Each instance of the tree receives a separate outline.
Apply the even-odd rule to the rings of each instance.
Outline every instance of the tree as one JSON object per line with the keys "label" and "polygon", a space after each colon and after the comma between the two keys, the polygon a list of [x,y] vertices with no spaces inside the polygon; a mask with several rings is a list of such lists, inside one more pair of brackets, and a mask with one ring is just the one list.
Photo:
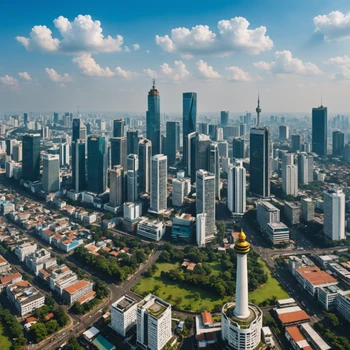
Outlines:
{"label": "tree", "polygon": [[63,327],[68,323],[69,319],[67,315],[62,307],[58,307],[54,312],[55,318],[57,321],[59,326],[62,327]]}
{"label": "tree", "polygon": [[49,295],[46,295],[45,298],[45,305],[49,307],[50,307],[51,310],[50,310],[52,313],[54,306],[55,302],[53,298]]}
{"label": "tree", "polygon": [[326,317],[329,322],[330,322],[333,327],[338,327],[340,324],[338,317],[333,313],[326,313]]}
{"label": "tree", "polygon": [[37,343],[41,342],[43,340],[47,337],[48,333],[44,323],[39,322],[35,324],[34,323],[31,327],[31,330],[33,337]]}
{"label": "tree", "polygon": [[188,317],[187,319],[186,317],[185,324],[185,325],[188,330],[192,329],[193,325],[194,325],[194,321],[192,317]]}
{"label": "tree", "polygon": [[54,333],[58,330],[59,326],[57,321],[53,319],[49,321],[45,324],[48,334],[50,334]]}
{"label": "tree", "polygon": [[84,349],[79,343],[75,337],[71,337],[68,342],[67,344],[69,349],[70,350],[84,350]]}

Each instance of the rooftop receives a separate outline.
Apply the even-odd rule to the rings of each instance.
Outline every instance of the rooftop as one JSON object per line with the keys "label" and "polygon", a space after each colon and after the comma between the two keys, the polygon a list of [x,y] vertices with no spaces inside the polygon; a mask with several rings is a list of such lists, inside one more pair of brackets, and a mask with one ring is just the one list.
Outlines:
{"label": "rooftop", "polygon": [[122,310],[123,312],[127,311],[130,307],[136,304],[136,300],[126,295],[124,296],[115,302],[112,306],[113,307]]}
{"label": "rooftop", "polygon": [[297,345],[298,345],[299,349],[310,350],[312,350],[312,348],[307,341],[297,326],[291,326],[293,327],[288,327],[287,326],[286,331]]}
{"label": "rooftop", "polygon": [[318,267],[312,266],[307,266],[309,267],[304,267],[296,269],[299,273],[304,278],[308,281],[315,286],[331,283],[337,283],[337,280],[330,275],[324,271],[321,271]]}
{"label": "rooftop", "polygon": [[88,285],[89,285],[90,282],[85,280],[82,280],[75,283],[64,289],[67,293],[72,294],[73,294],[80,290]]}

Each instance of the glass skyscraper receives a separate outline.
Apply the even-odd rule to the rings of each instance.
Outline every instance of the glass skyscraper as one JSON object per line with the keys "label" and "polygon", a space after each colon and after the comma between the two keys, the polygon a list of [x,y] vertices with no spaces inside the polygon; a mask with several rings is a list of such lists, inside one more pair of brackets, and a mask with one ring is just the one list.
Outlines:
{"label": "glass skyscraper", "polygon": [[312,109],[312,151],[320,156],[327,156],[327,107],[322,106]]}
{"label": "glass skyscraper", "polygon": [[155,87],[155,82],[153,79],[153,84],[152,88],[149,92],[148,97],[148,110],[146,114],[146,138],[151,141],[152,145],[152,155],[161,154],[161,146],[160,142],[161,137],[160,128],[160,98],[159,91]]}
{"label": "glass skyscraper", "polygon": [[124,120],[122,119],[117,119],[113,121],[113,136],[116,137],[123,137],[124,135]]}
{"label": "glass skyscraper", "polygon": [[76,192],[79,192],[86,189],[86,155],[85,157],[86,149],[86,143],[85,139],[82,140],[78,139],[72,143],[72,181],[73,187]]}
{"label": "glass skyscraper", "polygon": [[22,143],[22,175],[24,180],[35,181],[39,180],[40,176],[40,135],[36,134],[27,134],[23,136]]}
{"label": "glass skyscraper", "polygon": [[179,150],[179,146],[178,141],[179,143],[180,126],[179,122],[167,122],[166,125],[166,141],[165,154],[167,155],[168,159],[168,165],[171,166],[175,164],[177,151]]}
{"label": "glass skyscraper", "polygon": [[344,146],[345,146],[344,139],[345,136],[343,132],[339,131],[334,131],[332,135],[332,152],[333,156],[343,156]]}

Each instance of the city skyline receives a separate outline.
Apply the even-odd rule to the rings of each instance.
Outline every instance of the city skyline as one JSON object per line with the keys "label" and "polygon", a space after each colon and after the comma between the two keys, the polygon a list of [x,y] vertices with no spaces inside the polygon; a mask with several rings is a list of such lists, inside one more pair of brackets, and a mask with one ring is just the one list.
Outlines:
{"label": "city skyline", "polygon": [[310,113],[312,107],[319,106],[322,94],[324,104],[334,113],[346,112],[350,106],[346,94],[349,77],[350,63],[346,45],[350,37],[350,5],[344,0],[318,2],[314,0],[306,3],[298,0],[290,4],[270,0],[255,3],[253,7],[240,0],[231,5],[227,0],[218,5],[205,2],[189,4],[180,1],[172,11],[158,1],[146,5],[139,2],[138,6],[123,4],[119,7],[106,0],[101,8],[88,1],[82,9],[75,4],[67,3],[53,4],[39,12],[23,1],[21,6],[28,15],[21,21],[12,21],[17,8],[8,1],[2,4],[1,19],[4,27],[0,36],[2,44],[0,66],[0,102],[3,112],[33,112],[68,111],[130,113],[145,114],[147,109],[146,93],[154,77],[162,97],[161,113],[181,113],[182,92],[194,91],[198,93],[198,113],[218,113],[222,110],[240,113],[254,110],[257,95],[260,90],[263,107],[262,118],[267,113]]}

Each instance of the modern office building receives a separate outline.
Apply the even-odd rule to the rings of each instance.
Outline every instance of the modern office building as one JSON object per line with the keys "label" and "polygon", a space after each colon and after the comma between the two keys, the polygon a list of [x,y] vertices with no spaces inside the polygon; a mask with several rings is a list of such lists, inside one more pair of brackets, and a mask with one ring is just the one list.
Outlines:
{"label": "modern office building", "polygon": [[[59,147],[59,151],[60,167],[62,167],[69,166],[70,162],[70,153],[69,148],[70,150],[69,143],[67,142],[63,143],[61,143]],[[73,148],[73,145],[72,146]]]}
{"label": "modern office building", "polygon": [[[155,87],[155,80],[153,80],[153,85],[151,89],[148,94],[148,110],[146,114],[146,138],[151,141],[152,145],[152,155],[161,154],[161,146],[160,141],[161,143],[160,124],[160,96],[159,92]],[[134,152],[129,152],[132,153]]]}
{"label": "modern office building", "polygon": [[300,185],[305,185],[313,181],[313,156],[304,152],[298,154],[298,181]]}
{"label": "modern office building", "polygon": [[189,161],[188,160],[189,153],[188,152],[188,135],[196,131],[197,107],[197,94],[193,92],[183,93],[183,125],[182,123],[183,129],[183,163],[186,168],[188,168]]}
{"label": "modern office building", "polygon": [[117,119],[113,121],[113,137],[124,137],[124,120],[122,119]]}
{"label": "modern office building", "polygon": [[219,153],[219,157],[222,158],[228,158],[228,142],[224,140],[221,140],[216,142],[218,147]]}
{"label": "modern office building", "polygon": [[39,180],[40,176],[40,134],[27,134],[23,136],[22,142],[23,148],[22,172],[22,176],[24,180],[35,181]]}
{"label": "modern office building", "polygon": [[12,155],[11,159],[16,162],[21,162],[22,160],[23,149],[22,144],[23,143],[19,142],[15,144],[14,143],[12,150]]}
{"label": "modern office building", "polygon": [[310,198],[302,198],[301,201],[301,212],[303,220],[306,222],[310,221],[314,219],[315,207],[315,205],[312,199]]}
{"label": "modern office building", "polygon": [[209,164],[208,171],[214,174],[215,176],[215,198],[221,199],[220,198],[220,160],[218,143],[213,141],[210,145],[209,152],[208,157],[209,155]]}
{"label": "modern office building", "polygon": [[297,134],[292,134],[291,137],[291,146],[292,150],[296,152],[301,150],[301,135]]}
{"label": "modern office building", "polygon": [[332,155],[336,157],[342,157],[343,155],[345,143],[345,136],[343,132],[339,131],[334,131],[332,134]]}
{"label": "modern office building", "polygon": [[180,126],[179,122],[175,122],[171,121],[173,122],[167,122],[166,125],[166,146],[164,152],[167,156],[168,158],[168,162],[169,166],[171,166],[175,164],[177,156],[177,152],[178,152],[180,147],[179,143],[180,137]]}
{"label": "modern office building", "polygon": [[127,154],[137,154],[138,156],[138,146],[140,138],[139,131],[137,130],[132,130],[130,128],[127,132],[127,137],[126,135],[127,141]]}
{"label": "modern office building", "polygon": [[139,142],[139,192],[142,193],[147,192],[145,193],[150,193],[151,187],[151,175],[152,153],[152,144],[150,140],[142,138]]}
{"label": "modern office building", "polygon": [[139,171],[139,165],[138,156],[135,154],[129,154],[127,158],[127,201],[130,202],[135,202],[139,197],[138,175]]}
{"label": "modern office building", "polygon": [[72,142],[74,142],[79,139],[85,141],[87,136],[86,129],[86,127],[80,118],[75,118],[73,119],[72,128]]}
{"label": "modern office building", "polygon": [[125,170],[127,167],[127,138],[125,137],[112,137],[114,138],[110,138],[111,162],[111,167],[113,167],[117,165],[121,165]]}
{"label": "modern office building", "polygon": [[150,207],[149,211],[159,214],[164,212],[167,208],[167,156],[161,154],[157,154],[152,157],[152,169],[151,194]]}
{"label": "modern office building", "polygon": [[329,239],[338,241],[344,239],[345,239],[345,195],[341,188],[335,188],[324,191],[324,233]]}
{"label": "modern office building", "polygon": [[206,123],[199,123],[198,126],[198,131],[200,134],[204,134],[207,135],[208,133],[208,124]]}
{"label": "modern office building", "polygon": [[86,189],[86,159],[85,155],[86,151],[86,141],[84,140],[78,139],[72,143],[72,183],[73,187],[76,192],[80,192]]}
{"label": "modern office building", "polygon": [[107,145],[106,140],[104,136],[94,135],[89,135],[88,140],[88,152],[87,177],[88,191],[98,194],[100,194],[106,191],[107,179]]}
{"label": "modern office building", "polygon": [[282,182],[284,194],[289,195],[296,196],[298,192],[298,170],[297,166],[293,164],[294,165],[287,165],[285,169],[285,176]]}
{"label": "modern office building", "polygon": [[289,138],[289,127],[285,125],[280,125],[279,128],[279,140],[282,141],[287,141]]}
{"label": "modern office building", "polygon": [[59,155],[45,154],[43,156],[43,173],[42,180],[43,190],[48,193],[52,192],[56,192],[60,190],[60,162]]}
{"label": "modern office building", "polygon": [[206,213],[201,213],[196,215],[196,242],[198,246],[205,246],[206,241],[207,243],[206,230],[206,223],[207,217]]}
{"label": "modern office building", "polygon": [[185,193],[185,180],[183,179],[173,179],[172,184],[172,189],[173,187],[172,194],[172,205],[175,206],[180,207],[183,205]]}
{"label": "modern office building", "polygon": [[285,201],[284,208],[284,214],[289,223],[289,224],[294,225],[300,223],[300,220],[301,208],[299,204],[293,202],[289,202]]}
{"label": "modern office building", "polygon": [[246,170],[243,166],[242,161],[237,159],[234,165],[229,166],[228,177],[228,186],[227,201],[228,209],[232,212],[236,214],[243,215],[246,211]]}
{"label": "modern office building", "polygon": [[109,170],[110,190],[110,196],[109,205],[115,208],[120,206],[123,205],[124,199],[124,173],[122,165],[118,165],[113,167],[113,168]]}
{"label": "modern office building", "polygon": [[220,116],[220,123],[222,126],[226,126],[228,125],[229,117],[229,111],[221,111]]}
{"label": "modern office building", "polygon": [[322,106],[312,109],[312,151],[320,156],[327,156],[327,107]]}
{"label": "modern office building", "polygon": [[238,138],[233,138],[232,143],[232,156],[233,158],[242,159],[246,157],[246,142],[244,138],[236,137]]}
{"label": "modern office building", "polygon": [[267,229],[267,225],[273,223],[279,223],[280,221],[280,210],[270,203],[271,202],[265,201],[259,201],[257,204],[257,220],[262,230],[266,230]]}

